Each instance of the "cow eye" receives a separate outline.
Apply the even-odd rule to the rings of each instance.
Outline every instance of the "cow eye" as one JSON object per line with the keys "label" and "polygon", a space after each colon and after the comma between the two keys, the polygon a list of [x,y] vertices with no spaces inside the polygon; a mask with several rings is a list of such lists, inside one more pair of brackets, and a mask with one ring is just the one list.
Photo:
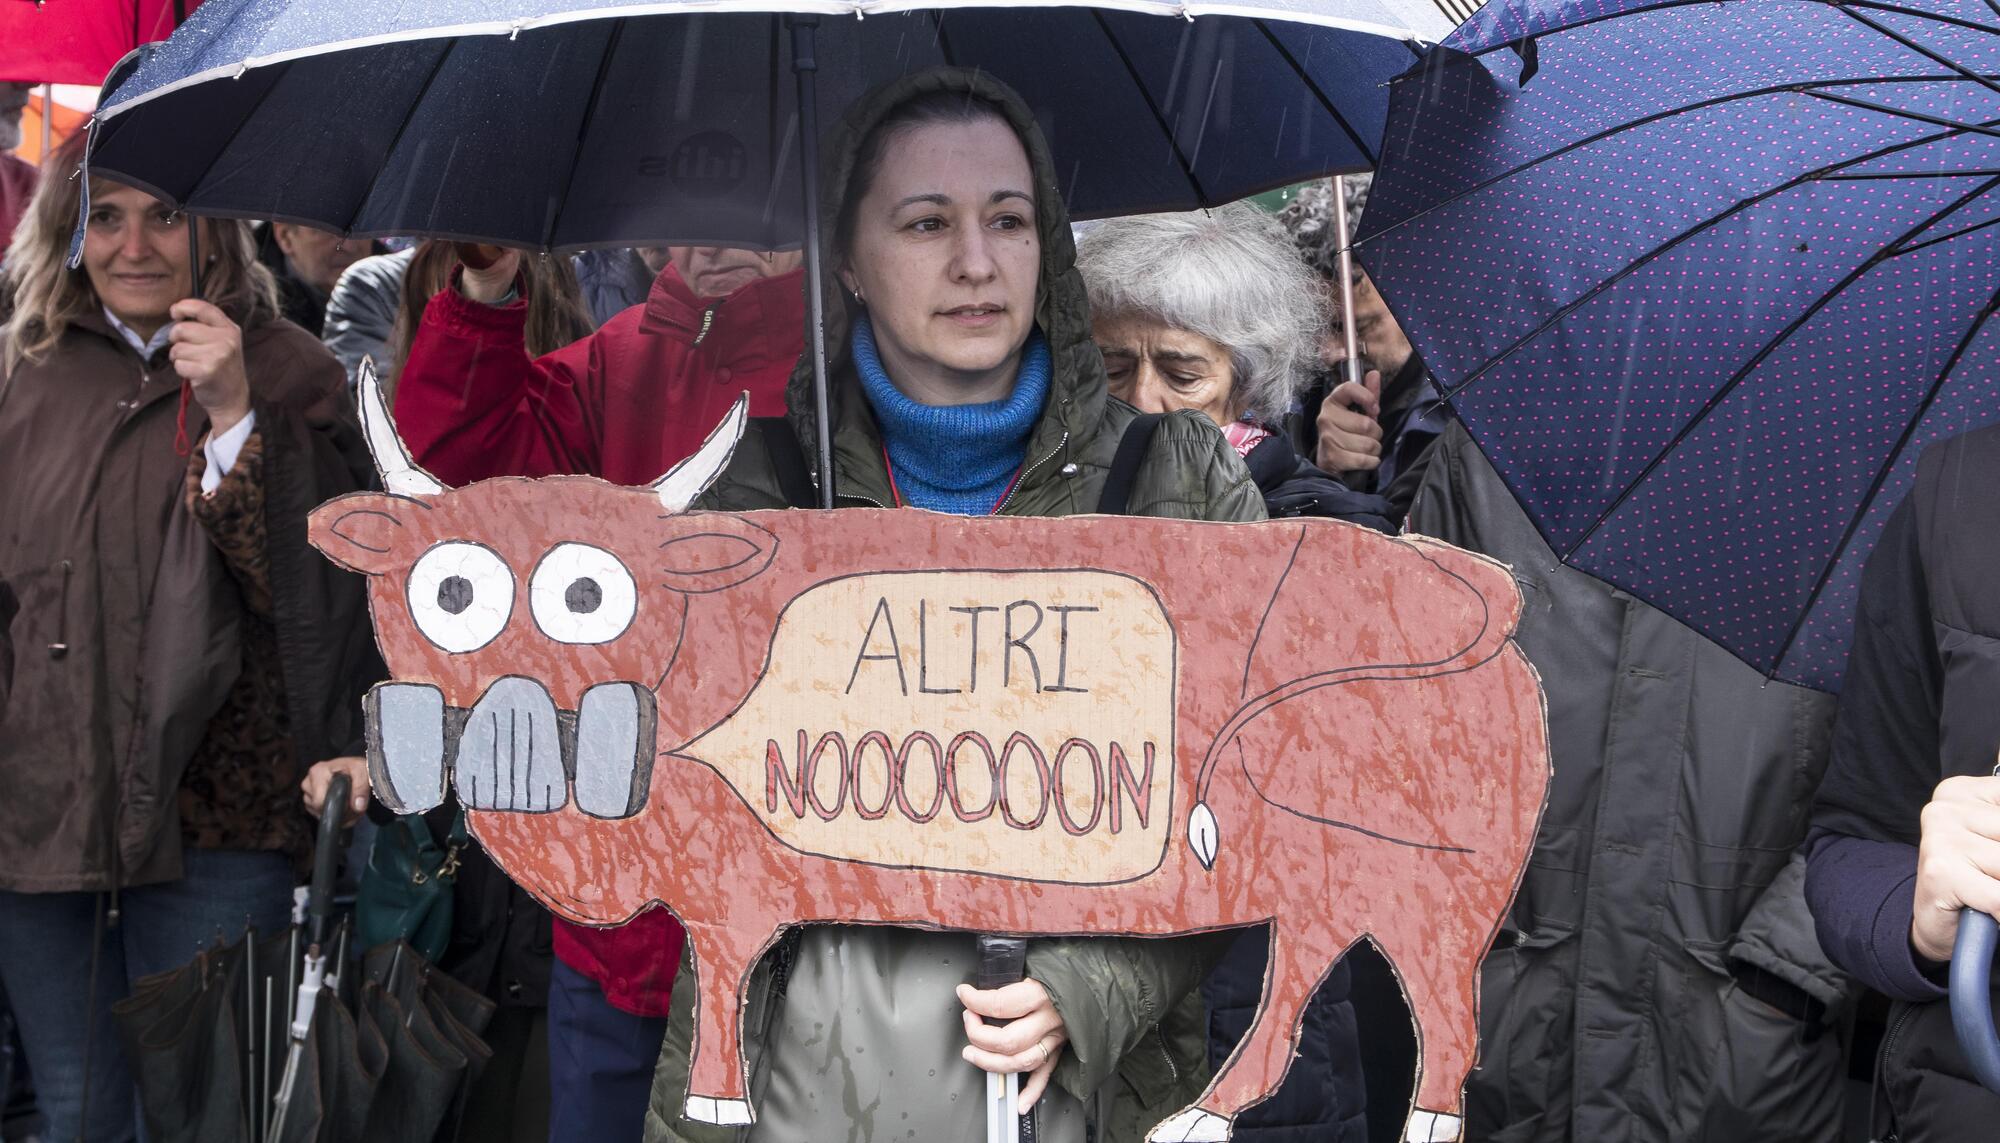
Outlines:
{"label": "cow eye", "polygon": [[551,638],[569,644],[600,644],[613,640],[625,631],[636,614],[636,584],[630,572],[616,556],[602,549],[578,543],[562,543],[551,550],[537,566],[530,579],[530,603],[537,625]]}
{"label": "cow eye", "polygon": [[459,541],[440,543],[424,553],[412,567],[407,586],[408,605],[420,631],[428,640],[451,653],[475,651],[493,640],[506,626],[514,603],[515,591],[513,574],[498,554],[481,544]]}

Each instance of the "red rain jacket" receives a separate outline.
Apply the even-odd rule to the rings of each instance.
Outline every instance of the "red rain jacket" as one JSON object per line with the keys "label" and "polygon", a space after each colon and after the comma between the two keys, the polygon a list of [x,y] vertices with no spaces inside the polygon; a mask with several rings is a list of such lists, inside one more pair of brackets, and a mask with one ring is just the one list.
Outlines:
{"label": "red rain jacket", "polygon": [[[763,279],[720,299],[699,299],[670,266],[658,276],[646,301],[613,317],[596,333],[534,361],[524,351],[525,301],[489,307],[448,288],[431,299],[396,383],[394,416],[401,435],[421,467],[453,486],[502,475],[590,474],[625,485],[649,484],[695,450],[741,392],[750,392],[750,416],[783,415],[787,380],[802,350],[805,317],[801,271]],[[664,909],[655,909],[616,929],[591,929],[555,920],[553,944],[558,959],[597,983],[613,1006],[636,1015],[664,1017],[685,934]]]}

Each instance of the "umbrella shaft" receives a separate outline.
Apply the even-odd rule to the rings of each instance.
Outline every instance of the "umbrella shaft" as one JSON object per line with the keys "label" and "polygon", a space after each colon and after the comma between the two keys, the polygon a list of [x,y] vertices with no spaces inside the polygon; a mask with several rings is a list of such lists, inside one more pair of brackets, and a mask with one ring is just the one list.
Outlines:
{"label": "umbrella shaft", "polygon": [[1359,359],[1355,319],[1353,309],[1354,300],[1353,281],[1354,266],[1351,247],[1344,175],[1334,175],[1333,179],[1332,198],[1339,244],[1338,251],[1339,294],[1345,356],[1345,380],[1358,384],[1361,380],[1361,364]]}
{"label": "umbrella shaft", "polygon": [[830,510],[834,505],[834,482],[825,344],[825,319],[822,280],[818,178],[818,134],[816,108],[816,72],[815,35],[818,19],[811,16],[794,16],[790,21],[801,130],[801,180],[805,211],[805,245],[810,323],[808,350],[812,354],[816,435],[816,455],[819,478],[819,507]]}

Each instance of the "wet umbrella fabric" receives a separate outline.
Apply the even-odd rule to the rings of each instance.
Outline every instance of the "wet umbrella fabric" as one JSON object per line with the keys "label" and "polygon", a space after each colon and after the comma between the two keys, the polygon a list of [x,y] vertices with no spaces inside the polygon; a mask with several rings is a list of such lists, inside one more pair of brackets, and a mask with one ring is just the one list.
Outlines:
{"label": "wet umbrella fabric", "polygon": [[1660,608],[1777,678],[1833,691],[1840,684],[1862,563],[1927,443],[2000,418],[2000,336],[1992,319],[2000,289],[2000,12],[1981,0],[1827,3],[1816,0],[1732,0],[1694,5],[1628,0],[1516,0],[1488,5],[1394,86],[1383,163],[1360,234],[1360,256],[1455,409],[1560,556]]}
{"label": "wet umbrella fabric", "polygon": [[853,97],[885,80],[941,63],[980,67],[1015,87],[1035,109],[1066,179],[1062,189],[1076,217],[1207,206],[1311,176],[1374,165],[1390,79],[1451,27],[1433,0],[1277,0],[1214,6],[1143,0],[1103,8],[1045,5],[918,7],[897,3],[587,3],[580,0],[438,0],[420,5],[354,5],[342,0],[211,0],[103,107],[91,163],[199,213],[298,220],[358,235],[422,234],[542,249],[681,242],[785,248],[804,240],[789,13],[819,13],[817,120],[830,126]]}

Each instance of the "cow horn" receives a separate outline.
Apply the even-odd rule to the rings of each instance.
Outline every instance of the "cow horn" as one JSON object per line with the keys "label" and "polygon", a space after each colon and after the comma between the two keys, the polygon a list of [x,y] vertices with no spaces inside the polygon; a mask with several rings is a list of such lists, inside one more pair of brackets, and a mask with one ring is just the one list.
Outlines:
{"label": "cow horn", "polygon": [[443,484],[415,464],[398,434],[383,396],[372,358],[365,355],[358,369],[359,408],[363,433],[386,490],[395,494],[421,497],[441,494],[449,490]]}
{"label": "cow horn", "polygon": [[748,392],[739,397],[717,427],[710,433],[696,453],[677,464],[650,487],[656,491],[667,513],[676,514],[686,511],[727,467],[746,424]]}

